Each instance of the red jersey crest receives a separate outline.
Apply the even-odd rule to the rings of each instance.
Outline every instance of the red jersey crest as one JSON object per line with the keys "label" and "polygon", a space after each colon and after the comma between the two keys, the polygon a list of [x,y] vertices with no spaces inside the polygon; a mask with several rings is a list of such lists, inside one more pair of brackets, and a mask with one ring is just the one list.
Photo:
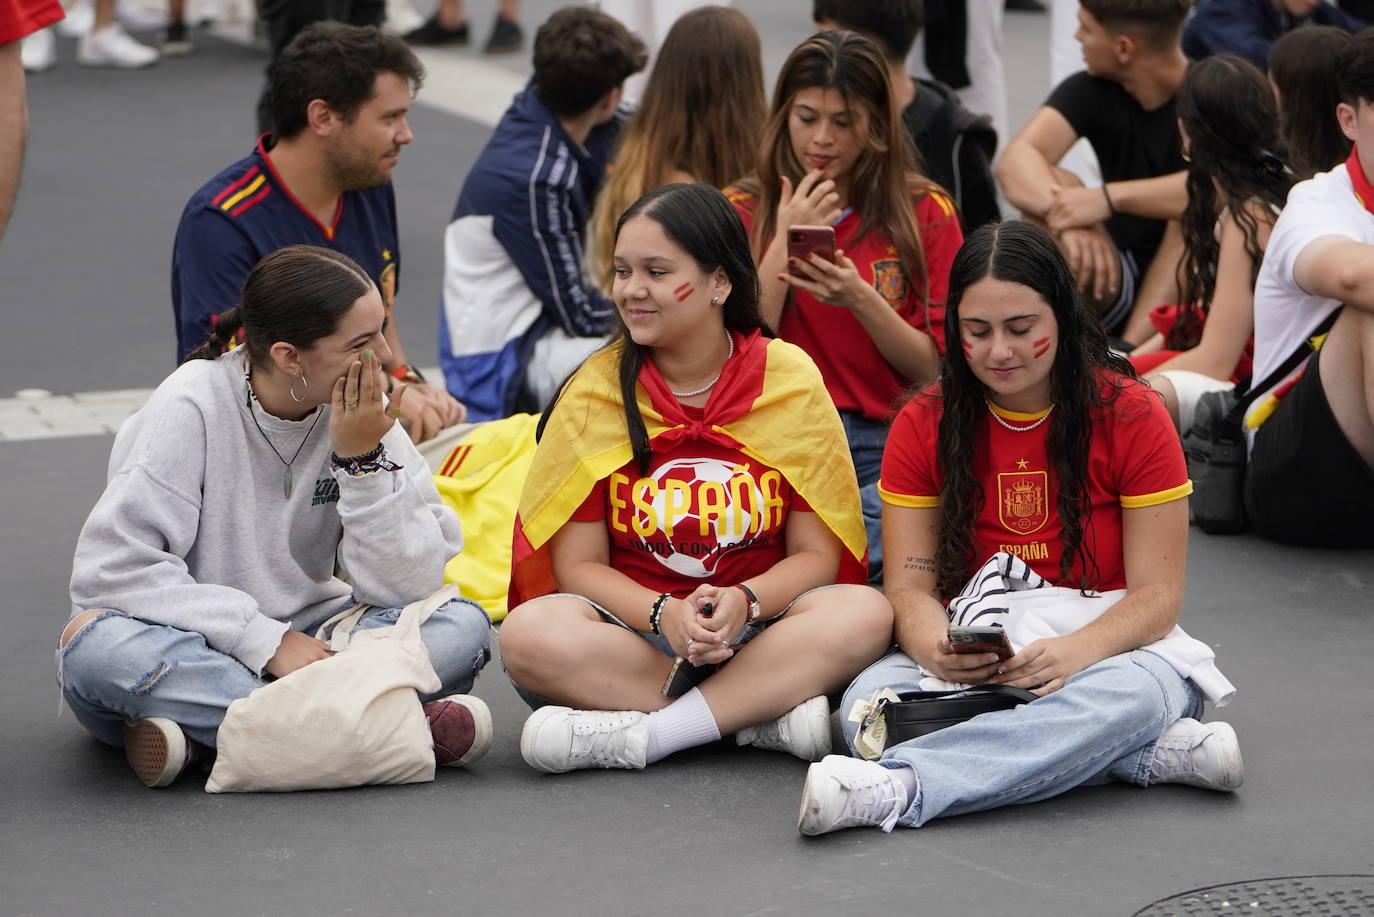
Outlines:
{"label": "red jersey crest", "polygon": [[908,287],[900,259],[894,258],[887,258],[872,262],[870,266],[873,276],[873,286],[895,311],[901,311],[907,306]]}
{"label": "red jersey crest", "polygon": [[1014,534],[1021,536],[1032,534],[1042,528],[1049,519],[1046,505],[1047,485],[1047,471],[1019,471],[998,474],[999,508],[999,520],[1003,527]]}

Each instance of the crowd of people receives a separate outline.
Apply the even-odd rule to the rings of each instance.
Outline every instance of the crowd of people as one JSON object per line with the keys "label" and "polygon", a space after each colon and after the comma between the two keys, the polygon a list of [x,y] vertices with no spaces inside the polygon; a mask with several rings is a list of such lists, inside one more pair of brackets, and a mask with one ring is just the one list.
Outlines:
{"label": "crowd of people", "polygon": [[[1374,32],[1318,3],[1273,0],[1079,0],[1077,34],[1084,62],[1007,143],[947,85],[906,72],[924,22],[922,0],[814,0],[815,33],[789,53],[767,97],[758,32],[743,13],[716,5],[690,10],[667,29],[635,106],[625,102],[625,82],[648,66],[646,43],[620,20],[588,5],[558,9],[533,36],[533,72],[466,177],[445,235],[438,348],[443,379],[425,380],[390,320],[402,262],[391,174],[412,137],[406,115],[425,73],[406,41],[366,24],[311,22],[279,49],[263,96],[270,131],[189,199],[171,256],[179,367],[116,437],[108,486],[80,534],[57,661],[64,698],[96,738],[123,747],[143,783],[162,787],[216,747],[216,727],[234,700],[329,656],[325,621],[354,602],[368,607],[358,627],[380,628],[436,589],[463,536],[417,448],[465,425],[540,413],[532,463],[512,519],[509,610],[498,635],[505,672],[532,709],[519,737],[523,759],[538,771],[641,767],[722,737],[809,760],[798,830],[910,826],[1111,781],[1235,790],[1244,774],[1235,730],[1202,714],[1234,693],[1206,646],[1181,630],[1192,485],[1182,443],[1205,393],[1254,391],[1243,503],[1255,531],[1286,544],[1374,547],[1374,184]],[[472,601],[448,601],[421,626],[442,689],[422,697],[441,764],[469,764],[491,743],[491,713],[467,691],[489,657],[487,615]],[[865,712],[909,692],[975,684],[1026,689],[1033,701],[875,747]],[[961,652],[950,636],[974,608],[1008,638],[1008,652]],[[1080,139],[1092,146],[1102,182],[1076,174],[1064,157]],[[833,698],[837,697],[847,747],[830,755]],[[458,28],[442,4],[430,31]]]}

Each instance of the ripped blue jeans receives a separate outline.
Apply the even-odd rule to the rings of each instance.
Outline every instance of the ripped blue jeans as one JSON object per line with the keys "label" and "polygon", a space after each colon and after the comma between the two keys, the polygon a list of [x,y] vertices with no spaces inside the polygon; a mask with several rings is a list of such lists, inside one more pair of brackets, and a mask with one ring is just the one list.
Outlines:
{"label": "ripped blue jeans", "polygon": [[[98,740],[117,747],[123,744],[121,724],[133,720],[158,716],[177,722],[192,740],[214,748],[218,727],[231,703],[267,683],[234,658],[210,648],[201,634],[139,620],[117,611],[107,611],[82,627],[57,653],[59,678],[64,699],[81,724]],[[438,693],[421,700],[468,692],[490,657],[491,624],[482,608],[467,600],[459,599],[441,605],[421,626],[421,635],[442,685]],[[371,607],[360,617],[356,630],[393,624],[402,609]],[[331,615],[301,628],[310,635]],[[334,611],[353,604],[351,600]]]}

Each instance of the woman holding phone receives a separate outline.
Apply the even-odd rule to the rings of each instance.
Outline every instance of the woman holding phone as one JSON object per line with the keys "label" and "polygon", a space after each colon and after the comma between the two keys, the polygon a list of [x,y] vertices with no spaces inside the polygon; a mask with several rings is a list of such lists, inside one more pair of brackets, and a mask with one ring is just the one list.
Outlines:
{"label": "woman holding phone", "polygon": [[652,189],[621,215],[613,241],[619,335],[574,372],[541,419],[539,443],[520,504],[513,555],[510,612],[500,631],[502,659],[518,691],[535,710],[522,729],[521,755],[535,769],[553,773],[583,768],[641,768],[677,751],[735,733],[737,742],[817,760],[830,749],[828,695],[883,653],[891,640],[891,609],[883,595],[856,583],[863,581],[864,538],[852,465],[842,447],[844,433],[814,364],[794,346],[767,336],[758,311],[757,277],[742,224],[721,192],[702,183]]}
{"label": "woman holding phone", "polygon": [[[312,636],[323,622],[357,602],[369,605],[356,628],[394,624],[402,608],[441,587],[445,563],[462,548],[458,520],[440,500],[426,465],[395,418],[406,388],[399,386],[388,409],[385,399],[386,316],[377,287],[353,260],[330,249],[291,245],[263,258],[245,282],[240,304],[220,315],[212,334],[121,428],[111,454],[109,483],[79,535],[71,583],[73,615],[59,639],[58,674],[64,698],[82,724],[100,741],[124,748],[137,777],[148,786],[168,786],[197,754],[215,747],[218,727],[232,701],[328,656],[328,645]],[[482,700],[464,695],[489,657],[489,621],[479,605],[458,599],[439,607],[420,629],[443,688],[425,704],[439,764],[467,764],[485,752],[491,741],[491,718]]]}
{"label": "woman holding phone", "polygon": [[[951,342],[941,380],[913,397],[895,419],[882,469],[883,530],[890,559],[885,586],[895,611],[897,650],[868,669],[847,690],[842,711],[886,688],[900,693],[917,689],[927,675],[956,684],[996,683],[1031,690],[1039,698],[1020,708],[989,713],[884,749],[878,762],[833,756],[810,768],[798,828],[809,835],[855,826],[918,827],[933,819],[1048,798],[1079,785],[1117,780],[1144,785],[1175,782],[1224,791],[1240,786],[1244,770],[1234,731],[1226,723],[1198,723],[1204,695],[1215,702],[1233,691],[1204,653],[1182,673],[1159,641],[1177,638],[1186,564],[1190,483],[1177,434],[1159,396],[1109,349],[1105,332],[1079,300],[1070,268],[1050,235],[1026,222],[982,226],[972,234],[953,265],[945,332]],[[1055,635],[1031,640],[1010,658],[952,652],[946,604],[990,556],[1012,553],[1050,583],[1095,607]],[[844,723],[852,746],[857,727]]]}
{"label": "woman holding phone", "polygon": [[[840,413],[861,488],[874,573],[882,566],[877,536],[880,507],[875,490],[887,428],[897,397],[910,383],[931,381],[938,375],[943,339],[942,321],[949,267],[963,239],[955,206],[943,191],[919,175],[895,105],[883,56],[873,43],[853,32],[825,32],[812,37],[793,51],[779,74],[756,175],[726,190],[750,233],[761,282],[760,309],[764,322],[813,358]],[[795,249],[799,257],[789,257],[789,235],[797,226],[826,249],[825,229],[833,231],[833,259]]]}

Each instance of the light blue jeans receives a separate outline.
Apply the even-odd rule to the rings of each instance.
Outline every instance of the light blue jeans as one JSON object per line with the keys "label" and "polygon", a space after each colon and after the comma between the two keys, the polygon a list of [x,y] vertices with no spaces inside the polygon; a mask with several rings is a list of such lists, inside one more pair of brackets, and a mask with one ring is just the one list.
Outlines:
{"label": "light blue jeans", "polygon": [[[917,778],[917,795],[897,824],[917,828],[934,819],[1046,799],[1080,786],[1116,781],[1147,785],[1157,740],[1167,727],[1182,717],[1199,717],[1203,706],[1197,689],[1159,655],[1139,650],[1104,660],[1069,679],[1061,690],[1018,708],[990,713],[886,749],[879,763],[889,767],[912,766]],[[906,654],[896,650],[866,669],[847,689],[839,712],[851,755],[858,725],[847,720],[852,704],[887,686],[899,693],[920,690],[920,669]]]}
{"label": "light blue jeans", "polygon": [[[210,648],[202,634],[146,622],[116,611],[107,611],[82,627],[58,652],[59,681],[64,699],[84,727],[100,741],[117,747],[123,744],[121,724],[132,720],[158,716],[177,722],[192,740],[214,748],[217,730],[231,703],[267,683],[237,660]],[[437,694],[421,700],[468,692],[490,656],[490,621],[478,604],[460,599],[441,605],[421,626],[421,636],[442,686]],[[356,624],[356,630],[394,624],[402,609],[370,607]],[[354,604],[351,599],[301,629],[311,635],[331,615]]]}
{"label": "light blue jeans", "polygon": [[889,424],[867,418],[855,411],[841,411],[840,414],[858,481],[869,552],[869,582],[876,585],[881,582],[883,565],[881,534],[881,501],[877,491],[877,483],[880,476],[882,457],[889,430]]}

